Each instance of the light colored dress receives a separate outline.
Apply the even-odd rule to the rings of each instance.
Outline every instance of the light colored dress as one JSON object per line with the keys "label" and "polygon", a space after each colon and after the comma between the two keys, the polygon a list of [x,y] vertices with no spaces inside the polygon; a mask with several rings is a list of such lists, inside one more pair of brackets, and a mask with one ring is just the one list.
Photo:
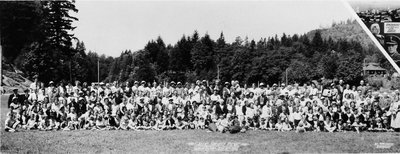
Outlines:
{"label": "light colored dress", "polygon": [[400,101],[399,101],[392,103],[389,110],[391,114],[391,127],[394,128],[400,128]]}

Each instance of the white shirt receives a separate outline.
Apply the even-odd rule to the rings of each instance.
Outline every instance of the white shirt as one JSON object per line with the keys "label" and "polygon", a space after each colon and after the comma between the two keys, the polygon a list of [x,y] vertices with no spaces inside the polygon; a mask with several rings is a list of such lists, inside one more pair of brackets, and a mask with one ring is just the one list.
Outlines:
{"label": "white shirt", "polygon": [[37,84],[38,83],[34,82],[30,84],[30,89],[33,91],[37,90],[38,88]]}

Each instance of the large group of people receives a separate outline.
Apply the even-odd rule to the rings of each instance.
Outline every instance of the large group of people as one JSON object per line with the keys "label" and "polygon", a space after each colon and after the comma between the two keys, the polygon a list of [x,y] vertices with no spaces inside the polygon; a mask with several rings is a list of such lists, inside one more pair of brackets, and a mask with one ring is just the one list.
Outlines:
{"label": "large group of people", "polygon": [[247,85],[235,80],[230,82],[219,82],[197,81],[193,83],[169,82],[160,84],[155,82],[135,81],[131,83],[89,83],[76,81],[74,85],[50,82],[45,85],[36,79],[32,85],[20,95],[16,89],[10,96],[8,104],[10,109],[5,122],[5,130],[10,132],[31,130],[50,131],[61,130],[65,131],[78,130],[134,130],[139,131],[146,130],[203,129],[208,131],[236,133],[251,130],[282,131],[295,131],[299,132],[314,131],[328,132],[365,131],[399,131],[400,125],[400,92],[396,90],[382,92],[361,81],[359,85],[350,85],[341,80],[329,83],[313,82],[305,84],[275,84],[269,85],[262,83]]}
{"label": "large group of people", "polygon": [[400,8],[396,8],[398,9],[385,9],[381,10],[377,9],[372,9],[360,12],[359,10],[357,13],[357,14],[361,19],[364,22],[370,23],[383,22],[399,22],[400,20]]}

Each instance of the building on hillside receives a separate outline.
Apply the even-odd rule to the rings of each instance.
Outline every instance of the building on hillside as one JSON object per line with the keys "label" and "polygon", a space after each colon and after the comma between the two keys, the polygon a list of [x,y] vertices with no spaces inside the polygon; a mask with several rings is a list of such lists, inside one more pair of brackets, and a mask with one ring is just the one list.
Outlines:
{"label": "building on hillside", "polygon": [[379,75],[384,76],[386,74],[387,70],[381,67],[380,67],[379,63],[364,63],[363,70],[364,75],[367,76],[375,76]]}

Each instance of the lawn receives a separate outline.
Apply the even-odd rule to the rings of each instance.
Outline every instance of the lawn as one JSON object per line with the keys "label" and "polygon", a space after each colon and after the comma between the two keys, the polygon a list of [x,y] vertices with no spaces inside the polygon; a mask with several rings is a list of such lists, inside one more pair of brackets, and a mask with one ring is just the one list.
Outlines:
{"label": "lawn", "polygon": [[125,153],[188,153],[219,152],[223,151],[231,153],[272,153],[287,152],[291,153],[328,152],[334,153],[341,152],[400,152],[400,133],[362,133],[358,134],[354,132],[340,133],[326,133],[308,132],[299,134],[294,132],[249,131],[245,133],[227,134],[207,132],[203,130],[169,131],[121,131],[117,130],[107,131],[48,131],[44,132],[40,131],[32,131],[8,133],[3,131],[5,116],[8,111],[6,103],[6,97],[2,96],[1,103],[1,153],[13,153],[20,152],[25,153],[29,152],[40,153]]}

